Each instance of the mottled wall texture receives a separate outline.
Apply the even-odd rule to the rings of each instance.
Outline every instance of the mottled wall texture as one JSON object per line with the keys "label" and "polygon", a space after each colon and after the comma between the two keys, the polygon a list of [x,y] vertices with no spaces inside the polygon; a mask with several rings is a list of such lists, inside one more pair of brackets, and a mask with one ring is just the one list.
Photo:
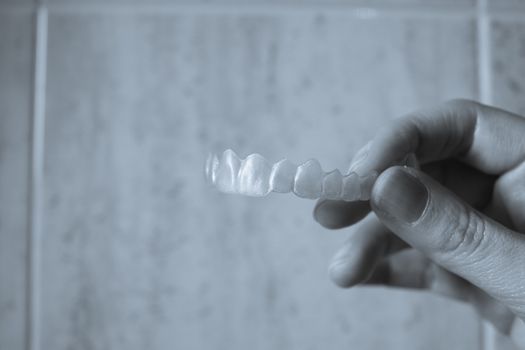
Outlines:
{"label": "mottled wall texture", "polygon": [[[470,307],[424,293],[366,287],[340,291],[328,281],[326,270],[331,255],[345,238],[346,232],[325,231],[312,218],[313,202],[281,194],[259,199],[219,194],[204,184],[203,165],[207,153],[231,147],[243,155],[258,151],[273,161],[285,156],[297,161],[317,157],[326,169],[345,169],[354,153],[387,121],[412,110],[456,97],[481,99],[525,114],[525,1],[493,1],[384,0],[364,1],[320,0],[268,1],[126,1],[50,0],[41,8],[37,26],[37,5],[30,1],[0,1],[0,349],[21,350],[29,347],[29,334],[34,334],[34,350],[145,349],[480,349],[483,337],[481,324]],[[45,85],[35,87],[34,72],[47,73]],[[43,164],[41,182],[37,179],[40,153]],[[45,123],[41,129],[34,118],[45,115]],[[46,137],[32,154],[38,135]],[[479,16],[490,20],[484,28]],[[45,97],[45,105],[32,102]]]}

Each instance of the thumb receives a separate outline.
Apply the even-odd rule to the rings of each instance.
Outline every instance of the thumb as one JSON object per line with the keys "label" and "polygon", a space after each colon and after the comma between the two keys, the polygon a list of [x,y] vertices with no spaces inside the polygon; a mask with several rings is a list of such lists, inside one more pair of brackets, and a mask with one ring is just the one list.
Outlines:
{"label": "thumb", "polygon": [[372,208],[383,224],[402,239],[425,254],[436,263],[466,279],[506,305],[519,317],[525,318],[525,236],[507,228],[470,207],[446,188],[425,174],[415,169],[396,166],[386,170],[379,176],[372,190],[371,203]]}

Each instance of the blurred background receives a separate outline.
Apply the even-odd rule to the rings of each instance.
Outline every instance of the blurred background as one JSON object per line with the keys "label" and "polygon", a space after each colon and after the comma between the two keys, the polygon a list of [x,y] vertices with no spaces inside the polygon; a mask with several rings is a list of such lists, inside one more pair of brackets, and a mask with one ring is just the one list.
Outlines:
{"label": "blurred background", "polygon": [[126,1],[50,0],[46,3],[0,0],[0,349],[152,349],[492,349],[486,329],[468,306],[425,293],[379,288],[337,289],[327,278],[328,261],[346,237],[346,231],[326,231],[312,220],[313,201],[275,194],[263,199],[219,194],[207,186],[202,173],[207,152],[233,148],[242,156],[256,151],[275,161],[285,156],[299,163],[315,156],[326,169],[346,169],[355,151],[389,120],[419,108],[457,97],[476,99],[525,114],[525,0],[366,0],[274,0],[174,0]]}

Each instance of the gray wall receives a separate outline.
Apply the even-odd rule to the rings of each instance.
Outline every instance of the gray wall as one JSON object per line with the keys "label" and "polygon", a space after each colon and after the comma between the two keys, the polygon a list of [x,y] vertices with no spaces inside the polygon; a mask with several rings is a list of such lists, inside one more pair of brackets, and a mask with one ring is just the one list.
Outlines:
{"label": "gray wall", "polygon": [[[525,114],[525,1],[511,0],[490,2],[421,0],[373,1],[245,1],[133,2],[118,0],[91,3],[71,0],[51,1],[39,11],[41,20],[37,26],[36,5],[29,1],[0,2],[0,349],[20,350],[29,346],[31,333],[35,349],[441,349],[479,348],[482,344],[482,325],[468,306],[423,293],[375,288],[338,289],[329,282],[325,271],[331,255],[345,238],[345,232],[325,231],[311,219],[313,202],[284,195],[258,199],[221,195],[203,182],[203,162],[208,152],[231,147],[243,155],[257,151],[276,161],[284,155],[299,162],[316,156],[326,169],[345,169],[354,152],[391,118],[456,96],[479,99]],[[48,75],[43,88],[35,85],[34,72]]]}

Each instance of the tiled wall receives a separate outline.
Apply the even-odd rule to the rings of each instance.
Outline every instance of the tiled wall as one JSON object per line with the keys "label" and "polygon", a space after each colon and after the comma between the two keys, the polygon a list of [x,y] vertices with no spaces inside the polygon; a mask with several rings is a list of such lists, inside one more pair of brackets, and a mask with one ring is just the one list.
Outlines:
{"label": "tiled wall", "polygon": [[473,1],[403,0],[391,1],[253,1],[233,3],[224,0],[183,2],[154,1],[147,4],[118,0],[97,3],[57,0],[41,6],[4,0],[0,1],[0,313],[0,349],[315,349],[472,349],[482,347],[481,323],[467,306],[422,293],[372,288],[339,290],[329,283],[325,270],[331,254],[345,238],[345,232],[325,231],[312,221],[312,202],[275,194],[263,200],[221,195],[206,187],[201,176],[206,152],[232,147],[242,153],[259,152],[274,160],[284,155],[299,161],[316,156],[326,168],[345,168],[354,152],[386,121],[414,109],[455,97],[482,99],[524,114],[525,62],[525,1],[511,0],[477,4]]}

